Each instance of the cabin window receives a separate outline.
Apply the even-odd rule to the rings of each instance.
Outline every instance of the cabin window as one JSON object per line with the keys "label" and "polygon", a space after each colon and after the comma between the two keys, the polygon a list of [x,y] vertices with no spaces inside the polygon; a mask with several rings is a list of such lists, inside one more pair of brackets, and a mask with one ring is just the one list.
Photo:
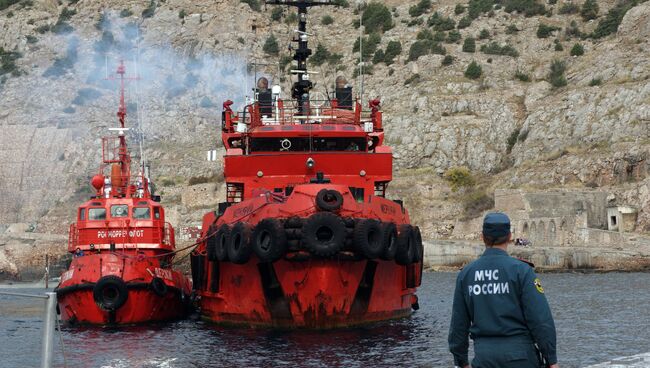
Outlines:
{"label": "cabin window", "polygon": [[106,209],[104,208],[90,208],[88,211],[88,219],[91,220],[105,220],[106,218]]}
{"label": "cabin window", "polygon": [[151,217],[150,208],[148,207],[134,207],[133,210],[133,218],[136,219],[150,219]]}
{"label": "cabin window", "polygon": [[156,219],[160,219],[160,208],[158,207],[154,207],[154,218]]}
{"label": "cabin window", "polygon": [[127,217],[128,215],[128,205],[115,205],[111,206],[111,216],[112,218],[116,218]]}
{"label": "cabin window", "polygon": [[79,220],[85,220],[86,210],[85,208],[81,208],[79,211]]}
{"label": "cabin window", "polygon": [[277,152],[281,151],[292,152],[302,152],[315,151],[319,152],[338,151],[366,151],[367,142],[365,138],[350,138],[328,137],[315,137],[311,139],[307,137],[292,137],[288,138],[257,138],[251,140],[250,152]]}

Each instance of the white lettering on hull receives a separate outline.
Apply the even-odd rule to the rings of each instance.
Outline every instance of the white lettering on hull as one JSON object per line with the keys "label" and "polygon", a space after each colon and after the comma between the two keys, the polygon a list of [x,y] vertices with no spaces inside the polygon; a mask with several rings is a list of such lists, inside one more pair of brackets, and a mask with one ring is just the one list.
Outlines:
{"label": "white lettering on hull", "polygon": [[97,237],[106,239],[107,238],[122,238],[126,237],[137,238],[142,238],[144,235],[144,230],[140,229],[141,230],[108,230],[110,231],[99,230],[97,233]]}

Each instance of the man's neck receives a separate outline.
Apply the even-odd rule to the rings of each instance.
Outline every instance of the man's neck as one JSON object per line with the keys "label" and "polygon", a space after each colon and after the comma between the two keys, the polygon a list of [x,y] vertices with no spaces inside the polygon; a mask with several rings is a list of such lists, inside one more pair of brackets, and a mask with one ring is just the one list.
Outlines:
{"label": "man's neck", "polygon": [[490,247],[488,247],[488,249],[490,248],[503,250],[503,251],[507,252],[508,244],[509,243],[503,243],[505,244],[494,245]]}

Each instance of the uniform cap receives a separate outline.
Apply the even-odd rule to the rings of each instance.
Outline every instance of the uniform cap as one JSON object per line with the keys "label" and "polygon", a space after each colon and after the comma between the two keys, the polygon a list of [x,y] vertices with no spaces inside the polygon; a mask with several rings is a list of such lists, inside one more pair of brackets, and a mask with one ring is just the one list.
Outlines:
{"label": "uniform cap", "polygon": [[502,213],[488,213],[485,217],[483,223],[483,227],[482,231],[483,235],[495,238],[506,236],[510,233],[510,220],[506,214]]}

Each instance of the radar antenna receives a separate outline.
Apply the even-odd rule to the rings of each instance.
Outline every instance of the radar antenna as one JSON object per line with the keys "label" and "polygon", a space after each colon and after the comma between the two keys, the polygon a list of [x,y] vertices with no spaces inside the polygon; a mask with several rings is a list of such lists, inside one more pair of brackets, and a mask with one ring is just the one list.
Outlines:
{"label": "radar antenna", "polygon": [[292,98],[298,102],[298,111],[302,113],[308,111],[309,93],[313,86],[313,84],[310,80],[307,68],[307,59],[312,54],[312,50],[308,48],[307,17],[307,12],[308,8],[316,6],[328,6],[326,5],[340,6],[337,2],[327,0],[317,1],[289,0],[266,0],[265,3],[269,5],[277,5],[292,6],[298,8],[298,30],[294,31],[298,34],[292,41],[298,43],[298,47],[295,51],[293,59],[297,61],[297,69],[292,69],[292,73],[297,75],[297,81],[293,84],[292,91]]}

